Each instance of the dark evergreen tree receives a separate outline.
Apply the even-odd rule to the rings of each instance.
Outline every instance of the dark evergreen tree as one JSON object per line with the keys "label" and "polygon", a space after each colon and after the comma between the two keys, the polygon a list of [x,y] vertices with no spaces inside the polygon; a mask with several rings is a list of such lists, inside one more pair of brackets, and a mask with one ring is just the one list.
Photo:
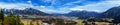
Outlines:
{"label": "dark evergreen tree", "polygon": [[12,14],[8,14],[6,18],[5,16],[5,21],[10,25],[24,25],[23,22],[22,24],[18,15],[16,16],[15,16]]}
{"label": "dark evergreen tree", "polygon": [[6,22],[10,25],[16,25],[16,23],[15,16],[12,14],[8,14],[7,17],[5,17]]}
{"label": "dark evergreen tree", "polygon": [[0,9],[0,21],[2,24],[3,25],[4,19],[4,15],[2,9]]}
{"label": "dark evergreen tree", "polygon": [[18,14],[15,18],[16,20],[16,25],[24,25],[20,20],[19,16],[20,17]]}

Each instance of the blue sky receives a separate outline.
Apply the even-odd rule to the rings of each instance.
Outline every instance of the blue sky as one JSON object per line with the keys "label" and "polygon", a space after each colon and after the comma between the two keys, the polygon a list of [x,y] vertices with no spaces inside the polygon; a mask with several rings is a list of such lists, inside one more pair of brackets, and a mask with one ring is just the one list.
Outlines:
{"label": "blue sky", "polygon": [[24,10],[26,8],[31,7],[35,9],[37,9],[43,12],[48,13],[68,13],[72,11],[83,11],[84,10],[89,11],[102,12],[103,12],[111,8],[116,6],[120,6],[120,2],[119,4],[120,0],[0,0],[0,7],[3,8],[10,9],[14,9],[12,8],[17,9]]}

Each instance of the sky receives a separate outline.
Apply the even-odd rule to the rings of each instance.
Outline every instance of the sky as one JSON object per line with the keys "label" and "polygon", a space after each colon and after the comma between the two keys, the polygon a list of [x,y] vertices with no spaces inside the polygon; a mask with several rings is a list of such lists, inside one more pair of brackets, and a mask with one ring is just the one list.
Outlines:
{"label": "sky", "polygon": [[100,12],[104,12],[113,7],[120,6],[120,2],[119,4],[120,0],[0,0],[0,8],[11,9],[17,9],[24,10],[26,8],[32,7],[33,8],[41,11],[47,13],[68,13],[72,11],[89,11]]}

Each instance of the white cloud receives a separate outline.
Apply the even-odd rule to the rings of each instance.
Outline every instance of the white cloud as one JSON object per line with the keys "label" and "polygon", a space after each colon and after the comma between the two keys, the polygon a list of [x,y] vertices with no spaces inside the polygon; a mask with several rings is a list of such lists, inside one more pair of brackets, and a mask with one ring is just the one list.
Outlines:
{"label": "white cloud", "polygon": [[40,11],[47,12],[54,12],[55,10],[50,9],[46,6],[40,6]]}
{"label": "white cloud", "polygon": [[64,4],[65,6],[68,5],[75,5],[75,3],[79,3],[83,1],[86,1],[84,0],[79,0],[77,1],[68,3]]}
{"label": "white cloud", "polygon": [[10,9],[14,9],[12,8],[16,9],[20,9],[20,10],[24,9],[31,6],[30,5],[30,4],[18,3],[0,3],[0,8]]}
{"label": "white cloud", "polygon": [[41,0],[44,2],[52,2],[54,0]]}
{"label": "white cloud", "polygon": [[[111,8],[116,6],[120,6],[120,2],[119,4],[120,0],[108,0],[96,3],[86,5],[80,6],[76,6],[75,5],[74,3],[80,3],[80,2],[85,0],[82,0],[78,1],[72,2],[65,4],[64,5],[65,7],[64,7],[57,9],[59,10],[51,9],[47,8],[49,9],[44,9],[48,11],[45,12],[52,12],[63,13],[67,13],[71,11],[77,11],[75,10],[80,11],[84,10],[89,11],[102,12],[103,12]],[[67,5],[68,6],[69,5],[74,5],[75,7],[73,7],[71,8],[72,7],[68,8],[70,7],[66,7]],[[55,2],[54,1],[54,3],[55,3]]]}
{"label": "white cloud", "polygon": [[76,11],[76,10],[81,11],[85,9],[76,8],[72,8],[69,10]]}
{"label": "white cloud", "polygon": [[[65,4],[64,3],[65,7],[60,8],[56,10],[57,9],[52,9],[55,7],[53,6],[52,5],[56,5],[56,3],[59,3],[55,1],[57,0],[44,0],[44,2],[51,2],[51,4],[52,2],[51,6],[33,6],[33,8],[34,8],[47,13],[55,13],[53,12],[58,13],[67,13],[71,11],[79,10],[80,11],[84,10],[91,11],[102,12],[108,10],[108,9],[116,6],[120,6],[120,2],[119,4],[120,0],[109,0],[96,3],[92,4],[85,5],[81,6],[77,6],[70,8],[65,6],[68,5],[74,5],[74,3],[78,3],[82,1],[79,1],[73,2]],[[12,8],[21,9],[25,9],[27,7],[31,7],[31,4],[19,3],[9,3],[11,4],[7,3],[0,3],[0,7],[3,8],[11,9]],[[31,1],[27,1],[30,3],[31,3]]]}
{"label": "white cloud", "polygon": [[29,3],[31,3],[31,0],[26,1]]}
{"label": "white cloud", "polygon": [[85,5],[83,6],[77,6],[70,9],[71,10],[81,10],[94,11],[99,12],[103,12],[111,8],[116,6],[120,6],[120,2],[119,4],[120,0],[111,0],[109,1],[105,1],[97,3]]}
{"label": "white cloud", "polygon": [[43,12],[48,13],[59,13],[63,14],[64,13],[68,13],[66,10],[65,8],[65,10],[61,9],[62,10],[58,9],[60,10],[52,9],[55,7],[51,6],[38,6],[34,8],[38,9]]}
{"label": "white cloud", "polygon": [[52,9],[48,6],[36,6],[32,7],[34,8],[46,13],[51,13],[56,11]]}
{"label": "white cloud", "polygon": [[[27,8],[31,7],[31,4],[19,3],[0,3],[0,8],[9,9],[14,9],[25,10],[23,9]],[[59,11],[53,9],[52,10],[53,6],[33,6],[32,8],[39,10],[43,12],[48,13],[59,12]]]}

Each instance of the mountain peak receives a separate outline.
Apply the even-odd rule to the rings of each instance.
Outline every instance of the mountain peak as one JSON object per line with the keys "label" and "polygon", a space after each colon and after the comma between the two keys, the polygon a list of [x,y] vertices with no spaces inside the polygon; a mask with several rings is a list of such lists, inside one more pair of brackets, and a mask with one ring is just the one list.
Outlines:
{"label": "mountain peak", "polygon": [[110,9],[103,13],[104,17],[112,18],[120,16],[120,11],[119,13],[120,9],[120,6],[116,7],[114,7]]}
{"label": "mountain peak", "polygon": [[8,14],[11,13],[16,14],[27,15],[46,15],[48,14],[41,11],[31,8],[27,8],[23,10],[13,9],[6,9],[8,10],[4,9],[2,10],[4,10],[4,14]]}

